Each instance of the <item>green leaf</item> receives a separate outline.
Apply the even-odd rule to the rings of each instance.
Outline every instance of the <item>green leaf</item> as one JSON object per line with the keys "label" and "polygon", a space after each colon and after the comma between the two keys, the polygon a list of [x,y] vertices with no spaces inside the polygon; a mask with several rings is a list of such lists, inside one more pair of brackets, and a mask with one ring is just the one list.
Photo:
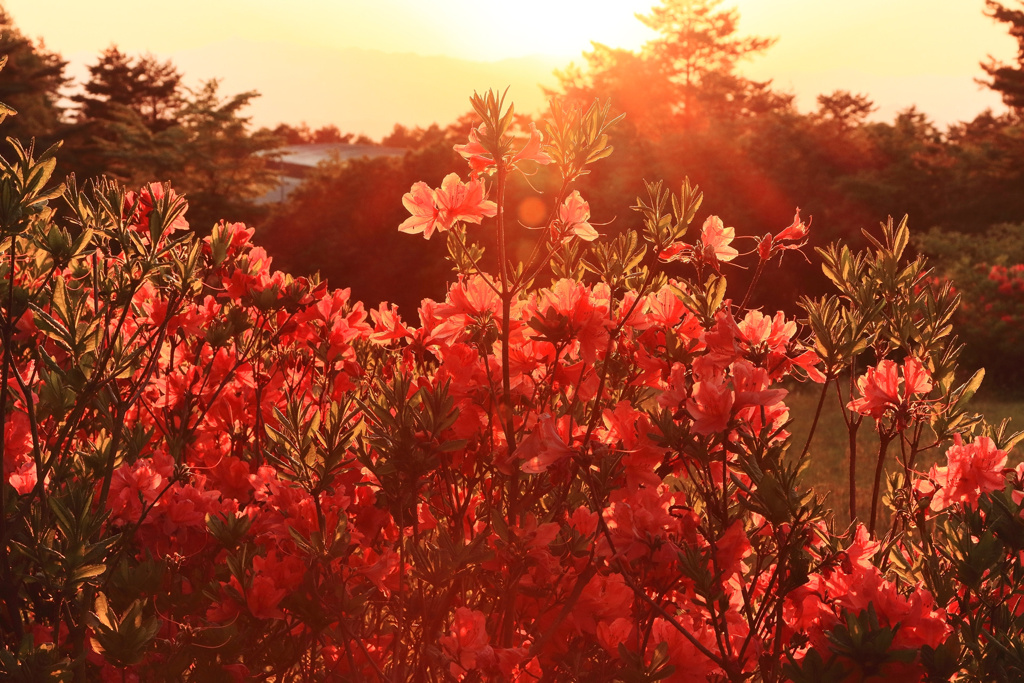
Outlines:
{"label": "green leaf", "polygon": [[85,582],[87,579],[102,575],[106,570],[106,566],[102,564],[95,564],[91,565],[84,565],[76,569],[71,576],[71,582],[77,584]]}

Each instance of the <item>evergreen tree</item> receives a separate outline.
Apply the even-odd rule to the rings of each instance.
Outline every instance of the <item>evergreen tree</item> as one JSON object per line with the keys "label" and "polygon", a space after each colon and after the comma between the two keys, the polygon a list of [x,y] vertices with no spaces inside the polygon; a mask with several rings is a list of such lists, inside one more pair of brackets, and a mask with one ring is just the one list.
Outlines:
{"label": "evergreen tree", "polygon": [[267,129],[250,131],[250,119],[242,113],[259,94],[254,91],[222,97],[217,80],[206,82],[188,98],[180,112],[180,123],[165,136],[174,166],[168,170],[167,177],[174,179],[200,210],[191,212],[196,227],[205,234],[218,219],[251,221],[255,218],[251,201],[263,195],[273,187],[277,177],[268,165],[270,157],[266,154],[280,145],[280,139]]}
{"label": "evergreen tree", "polygon": [[259,93],[249,92],[222,98],[216,79],[205,83],[197,90],[182,96],[174,125],[151,128],[150,121],[139,112],[122,106],[114,110],[115,119],[109,122],[107,128],[110,138],[101,142],[106,163],[103,173],[132,185],[169,180],[177,190],[187,194],[192,206],[189,215],[194,228],[204,235],[218,219],[253,221],[257,216],[251,201],[270,191],[277,176],[269,169],[267,153],[280,145],[282,139],[266,128],[251,133],[249,120],[242,112]]}
{"label": "evergreen tree", "polygon": [[789,100],[774,101],[767,82],[753,82],[736,74],[737,62],[761,53],[773,45],[776,38],[742,37],[737,35],[739,15],[736,9],[718,9],[723,0],[664,0],[662,4],[652,8],[649,15],[637,15],[641,22],[659,33],[659,37],[648,43],[643,50],[650,58],[661,64],[664,72],[677,89],[677,102],[684,121],[691,123],[702,114],[738,113],[746,109],[755,111],[773,108]]}
{"label": "evergreen tree", "polygon": [[182,85],[182,76],[171,61],[162,62],[151,55],[128,56],[113,45],[100,54],[98,61],[89,68],[90,78],[82,92],[71,99],[77,104],[76,122],[65,131],[69,144],[70,169],[84,179],[105,175],[133,185],[168,180],[191,201],[190,219],[194,227],[204,234],[218,219],[254,221],[259,213],[251,202],[270,190],[276,178],[264,153],[281,145],[282,138],[267,130],[252,132],[244,110],[259,93],[249,92],[225,98],[220,94],[217,81],[209,81],[193,92]]}
{"label": "evergreen tree", "polygon": [[986,0],[986,14],[996,20],[1010,25],[1010,33],[1018,42],[1017,65],[1002,63],[990,57],[988,63],[983,63],[982,67],[992,80],[982,82],[1001,94],[1004,103],[1019,114],[1024,112],[1024,11],[1017,9],[1011,9],[996,0]]}
{"label": "evergreen tree", "polygon": [[114,45],[102,52],[97,63],[89,67],[90,79],[84,86],[85,92],[71,98],[78,106],[79,121],[108,121],[118,117],[118,107],[124,107],[136,113],[150,130],[158,132],[174,125],[177,112],[182,106],[181,94],[182,90],[181,75],[170,61],[161,62],[151,55],[147,55],[131,58],[123,53]]}
{"label": "evergreen tree", "polygon": [[701,128],[789,107],[793,97],[771,91],[770,82],[753,81],[738,74],[736,68],[740,61],[764,52],[776,41],[771,38],[737,36],[739,16],[735,9],[719,10],[722,0],[664,0],[646,15],[637,15],[638,19],[659,34],[638,52],[612,48],[595,43],[592,51],[583,54],[588,66],[585,70],[572,66],[558,74],[562,91],[570,98],[589,103],[595,98],[610,98],[616,113],[627,113],[627,125],[649,139],[656,139],[682,128]]}
{"label": "evergreen tree", "polygon": [[829,94],[822,94],[817,97],[819,108],[817,118],[823,121],[831,121],[839,128],[843,130],[862,126],[869,115],[878,109],[866,94],[854,94],[844,90],[836,90]]}
{"label": "evergreen tree", "polygon": [[[176,125],[179,112],[184,105],[181,75],[171,62],[161,62],[150,55],[130,57],[113,45],[101,53],[97,62],[87,68],[91,78],[83,85],[84,91],[69,98],[76,104],[75,120],[63,133],[68,147],[63,160],[73,172],[84,178],[106,174],[123,177],[115,168],[125,153],[139,155],[139,149],[122,150],[117,147],[123,141],[125,130],[141,126],[149,136],[158,134]],[[140,168],[153,169],[152,163],[141,163]]]}
{"label": "evergreen tree", "polygon": [[34,42],[21,33],[6,10],[0,7],[0,56],[7,56],[7,64],[0,76],[0,100],[8,104],[18,114],[7,121],[4,135],[28,142],[32,138],[38,138],[40,145],[53,143],[58,136],[62,118],[62,110],[59,104],[60,90],[68,81],[63,72],[67,64],[58,53],[48,51],[42,41]]}

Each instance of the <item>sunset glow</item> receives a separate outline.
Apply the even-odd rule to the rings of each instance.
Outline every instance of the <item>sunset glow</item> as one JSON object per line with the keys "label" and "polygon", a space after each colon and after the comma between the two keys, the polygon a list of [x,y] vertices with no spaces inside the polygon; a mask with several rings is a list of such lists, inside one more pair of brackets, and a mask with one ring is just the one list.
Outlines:
{"label": "sunset glow", "polygon": [[[190,82],[219,77],[228,91],[257,90],[264,96],[251,109],[256,122],[267,126],[282,121],[330,124],[379,137],[397,122],[412,126],[446,122],[466,111],[465,91],[511,85],[521,110],[536,111],[544,104],[538,85],[555,86],[554,70],[581,60],[592,41],[635,51],[653,34],[634,17],[649,10],[653,0],[586,2],[582,0],[525,0],[514,5],[491,1],[439,0],[427,3],[408,0],[295,0],[286,10],[271,0],[181,0],[155,23],[158,7],[117,0],[83,3],[70,0],[6,0],[5,5],[26,35],[39,36],[71,62],[70,74],[81,77],[100,50],[114,43],[129,53],[149,52],[174,60]],[[1005,60],[1013,56],[1013,41],[999,25],[983,16],[983,0],[930,2],[923,0],[870,0],[852,5],[799,0],[742,0],[730,4],[740,10],[742,34],[778,37],[778,43],[762,57],[741,66],[750,77],[774,80],[777,86],[796,93],[799,106],[809,108],[819,93],[840,89],[869,93],[879,106],[878,116],[888,120],[896,110],[915,104],[941,124],[968,118],[987,107],[1000,108],[999,99],[975,85],[988,54]]]}
{"label": "sunset glow", "polygon": [[0,0],[0,336],[0,680],[97,682],[470,683],[1005,680],[1024,660],[1024,192],[1024,0],[166,0]]}

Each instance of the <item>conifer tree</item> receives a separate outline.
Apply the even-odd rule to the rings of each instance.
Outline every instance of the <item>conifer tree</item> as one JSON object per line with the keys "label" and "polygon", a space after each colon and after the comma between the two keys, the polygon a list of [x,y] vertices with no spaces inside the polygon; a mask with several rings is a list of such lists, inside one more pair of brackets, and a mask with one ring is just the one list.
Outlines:
{"label": "conifer tree", "polygon": [[986,14],[997,21],[1008,24],[1010,28],[1009,33],[1018,41],[1018,49],[1016,64],[1007,64],[991,58],[981,66],[992,80],[982,82],[1001,94],[1004,103],[1019,114],[1024,111],[1024,10],[1010,8],[995,0],[986,0]]}
{"label": "conifer tree", "polygon": [[71,98],[78,106],[78,116],[81,121],[109,121],[119,117],[118,107],[123,107],[137,114],[149,129],[156,133],[173,125],[178,111],[182,104],[182,90],[181,75],[171,61],[161,62],[152,55],[147,55],[131,58],[112,45],[101,54],[97,63],[88,68],[91,78],[84,86],[85,91]]}
{"label": "conifer tree", "polygon": [[725,121],[785,108],[793,97],[771,91],[770,82],[756,82],[737,73],[737,63],[763,52],[774,44],[775,38],[738,36],[739,13],[734,9],[720,9],[722,0],[664,0],[645,15],[637,15],[638,20],[659,33],[638,52],[616,49],[595,43],[592,51],[584,54],[588,69],[571,67],[559,73],[563,93],[584,103],[598,97],[611,97],[614,109],[628,114],[628,125],[653,136],[670,129],[702,127],[712,121]]}
{"label": "conifer tree", "polygon": [[645,46],[645,52],[663,67],[664,71],[677,88],[680,111],[685,121],[691,121],[703,111],[724,109],[722,105],[741,105],[766,93],[768,84],[754,82],[737,75],[735,66],[742,60],[764,52],[776,42],[775,38],[737,36],[739,15],[737,9],[719,9],[723,0],[664,0],[661,5],[653,7],[648,15],[638,15],[639,20],[660,35]]}
{"label": "conifer tree", "polygon": [[23,140],[27,143],[31,138],[38,138],[41,145],[52,143],[57,138],[62,118],[62,110],[59,104],[60,90],[68,81],[63,72],[67,64],[58,53],[48,51],[42,41],[35,42],[28,38],[17,28],[8,12],[0,6],[0,54],[7,57],[6,66],[0,76],[0,100],[8,104],[17,114],[6,122],[4,135]]}
{"label": "conifer tree", "polygon": [[[148,135],[161,134],[176,125],[179,112],[184,104],[181,75],[170,61],[161,62],[151,55],[131,57],[112,45],[101,53],[96,63],[89,66],[89,80],[83,84],[83,91],[70,97],[76,108],[73,120],[63,133],[68,148],[63,160],[81,178],[93,177],[105,174],[124,178],[113,166],[117,158],[126,153],[138,154],[138,149],[122,150],[124,128],[141,128]],[[140,159],[134,159],[139,168],[154,170],[151,165],[139,164]]]}
{"label": "conifer tree", "polygon": [[189,212],[194,227],[204,235],[217,220],[253,220],[256,216],[251,201],[269,190],[275,179],[264,154],[280,144],[280,139],[269,131],[253,131],[243,111],[259,93],[249,92],[225,98],[220,94],[217,81],[208,81],[193,91],[182,83],[182,75],[171,61],[162,62],[151,55],[129,56],[113,45],[101,53],[96,63],[89,67],[90,78],[83,91],[72,98],[77,106],[76,122],[64,133],[68,139],[70,168],[82,179],[104,175],[132,185],[168,180],[196,206]]}

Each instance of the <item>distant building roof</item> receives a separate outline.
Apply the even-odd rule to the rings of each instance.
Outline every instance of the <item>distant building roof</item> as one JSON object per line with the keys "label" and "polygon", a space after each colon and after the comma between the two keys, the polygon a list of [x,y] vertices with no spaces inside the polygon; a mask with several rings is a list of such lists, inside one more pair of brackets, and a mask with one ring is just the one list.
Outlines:
{"label": "distant building roof", "polygon": [[306,144],[285,146],[276,150],[280,157],[270,165],[285,176],[302,177],[319,164],[333,159],[346,160],[365,157],[372,158],[386,156],[403,156],[406,149],[362,144],[338,143],[321,143],[319,144]]}
{"label": "distant building roof", "polygon": [[277,157],[267,165],[279,174],[279,185],[255,202],[262,204],[284,201],[291,192],[321,163],[333,160],[345,161],[355,159],[405,155],[406,149],[363,144],[337,143],[321,143],[284,146],[272,151]]}

